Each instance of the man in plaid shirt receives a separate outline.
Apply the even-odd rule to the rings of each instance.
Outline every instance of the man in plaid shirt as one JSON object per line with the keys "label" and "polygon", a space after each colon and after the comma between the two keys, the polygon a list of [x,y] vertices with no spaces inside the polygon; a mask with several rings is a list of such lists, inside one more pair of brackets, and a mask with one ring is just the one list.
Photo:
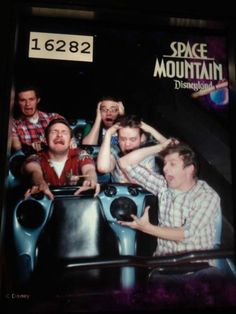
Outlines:
{"label": "man in plaid shirt", "polygon": [[[145,208],[143,216],[139,218],[132,214],[133,222],[128,222],[119,221],[119,223],[157,237],[157,246],[153,256],[165,255],[197,250],[213,249],[215,244],[216,226],[217,217],[220,215],[220,199],[217,193],[204,181],[197,179],[198,169],[198,165],[195,154],[191,148],[184,143],[170,139],[161,144],[136,150],[125,156],[120,159],[120,165],[132,182],[139,184],[149,191],[158,196],[159,201],[158,226],[152,225],[149,220],[148,215],[148,207]],[[149,155],[158,153],[164,160],[163,175],[160,175],[149,170],[139,164],[142,159]]]}
{"label": "man in plaid shirt", "polygon": [[41,100],[38,89],[34,86],[26,86],[17,91],[17,98],[18,104],[20,111],[20,117],[17,119],[13,119],[12,124],[12,149],[15,151],[21,150],[24,146],[33,148],[36,151],[40,151],[43,147],[46,142],[45,137],[45,129],[51,120],[57,118],[61,118],[63,117],[56,113],[49,113],[43,112],[38,109],[38,106]]}

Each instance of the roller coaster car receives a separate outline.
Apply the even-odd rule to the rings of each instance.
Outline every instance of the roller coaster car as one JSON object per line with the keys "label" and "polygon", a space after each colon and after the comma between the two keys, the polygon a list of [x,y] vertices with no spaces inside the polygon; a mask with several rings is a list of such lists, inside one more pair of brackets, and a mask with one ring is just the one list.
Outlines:
{"label": "roller coaster car", "polygon": [[[50,200],[41,193],[33,195],[25,200],[21,200],[14,209],[13,226],[19,283],[24,284],[31,281],[35,273],[41,274],[42,269],[44,274],[47,268],[49,273],[65,270],[79,273],[79,269],[88,268],[95,270],[81,271],[80,276],[84,277],[84,281],[76,281],[86,286],[90,279],[95,277],[101,281],[109,277],[114,278],[114,273],[122,289],[134,288],[138,279],[137,270],[135,266],[149,266],[150,269],[155,268],[163,272],[165,264],[169,272],[176,270],[184,272],[195,271],[207,266],[200,263],[185,263],[197,259],[204,259],[204,257],[224,259],[223,267],[235,275],[233,264],[228,257],[232,257],[233,252],[216,250],[207,252],[193,252],[184,256],[174,256],[172,264],[170,257],[157,260],[149,259],[156,245],[155,238],[118,224],[117,220],[129,221],[131,213],[141,217],[144,207],[150,204],[150,219],[153,224],[157,224],[156,214],[158,205],[157,198],[140,186],[131,184],[103,184],[99,195],[95,198],[88,191],[80,196],[73,196],[76,187],[52,187],[52,192],[55,200]],[[107,276],[105,268],[109,270],[112,265],[118,267],[119,271],[112,272],[112,276]]]}
{"label": "roller coaster car", "polygon": [[[105,258],[110,259],[125,256],[134,256],[138,254],[142,256],[150,256],[156,244],[156,239],[142,233],[138,234],[135,230],[119,225],[116,220],[130,220],[130,214],[142,215],[145,206],[150,205],[150,218],[153,223],[157,223],[155,219],[157,210],[157,198],[139,186],[131,184],[104,184],[99,195],[95,198],[88,192],[80,196],[74,196],[73,194],[77,187],[51,187],[55,200],[50,200],[41,193],[33,195],[17,204],[14,210],[13,221],[13,228],[19,284],[25,284],[30,282],[34,274],[48,269],[48,273],[52,273],[52,269],[60,268],[69,269],[69,265],[80,262],[84,259]],[[133,287],[136,279],[134,267],[122,267],[119,271],[113,272],[112,278],[116,277],[121,286],[126,288]],[[83,286],[87,284],[90,278],[96,277],[104,282],[104,271],[97,269],[86,272],[82,271],[80,277],[86,276]]]}
{"label": "roller coaster car", "polygon": [[76,119],[68,119],[68,121],[73,132],[75,140],[76,140],[77,145],[81,145],[83,135],[83,131],[86,125],[88,124],[92,125],[92,121],[89,121],[85,119],[80,119],[74,118]]}
{"label": "roller coaster car", "polygon": [[[130,221],[130,214],[141,216],[145,207],[150,204],[149,217],[153,224],[157,224],[158,201],[156,197],[138,185],[112,183],[108,184],[102,184],[100,193],[95,199],[90,190],[79,196],[73,196],[74,191],[79,187],[50,187],[55,199],[50,201],[43,193],[35,194],[24,200],[20,200],[13,211],[13,232],[17,278],[17,285],[24,291],[30,289],[31,293],[52,295],[63,299],[76,300],[76,306],[81,303],[83,307],[85,301],[92,305],[95,295],[98,299],[95,304],[106,308],[118,298],[131,293],[137,300],[137,294],[141,293],[140,298],[145,303],[145,298],[152,302],[155,308],[162,299],[156,294],[156,290],[145,290],[149,285],[155,281],[158,274],[170,275],[195,273],[208,267],[206,260],[215,259],[219,267],[230,281],[236,289],[236,275],[233,249],[223,249],[219,247],[215,250],[190,252],[168,256],[151,257],[156,245],[156,238],[120,225],[117,220]],[[167,289],[164,293],[169,306],[173,300],[173,294]],[[228,226],[223,218],[223,229],[227,229],[223,233],[230,237]],[[221,239],[221,221],[218,221],[218,233],[217,237]],[[181,293],[180,299],[186,301],[181,289],[174,292],[175,295]],[[145,287],[140,293],[137,287]],[[225,285],[228,281],[222,281]]]}

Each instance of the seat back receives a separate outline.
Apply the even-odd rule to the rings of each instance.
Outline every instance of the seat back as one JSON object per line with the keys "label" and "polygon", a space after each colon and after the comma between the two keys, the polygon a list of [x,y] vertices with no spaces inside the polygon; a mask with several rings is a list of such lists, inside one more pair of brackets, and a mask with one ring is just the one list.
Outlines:
{"label": "seat back", "polygon": [[96,198],[86,197],[75,197],[60,198],[54,201],[54,209],[47,229],[53,242],[52,252],[56,258],[69,258],[102,256],[106,254],[111,256],[115,254],[116,242],[115,238],[102,214],[100,205]]}
{"label": "seat back", "polygon": [[75,140],[78,146],[79,145],[80,145],[82,141],[83,134],[84,128],[85,128],[87,124],[91,124],[91,122],[84,119],[68,119],[69,122],[72,130],[73,131],[73,135]]}
{"label": "seat back", "polygon": [[52,213],[47,225],[39,241],[39,253],[38,266],[36,270],[34,283],[36,288],[41,285],[43,279],[47,273],[46,281],[48,285],[48,289],[56,289],[72,291],[76,289],[96,289],[103,286],[103,284],[108,285],[112,282],[119,284],[119,269],[89,269],[89,270],[77,267],[73,268],[67,266],[83,259],[98,257],[103,258],[110,258],[118,256],[118,244],[114,234],[103,215],[100,204],[96,198],[84,196],[77,197],[73,196],[59,197],[54,199]]}

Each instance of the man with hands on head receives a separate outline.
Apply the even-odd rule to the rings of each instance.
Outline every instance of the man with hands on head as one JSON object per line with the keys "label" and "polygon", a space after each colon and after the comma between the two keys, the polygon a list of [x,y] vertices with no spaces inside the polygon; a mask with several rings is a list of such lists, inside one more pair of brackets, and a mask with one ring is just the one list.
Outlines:
{"label": "man with hands on head", "polygon": [[[198,162],[194,151],[187,144],[171,139],[161,144],[143,148],[134,151],[121,158],[119,162],[121,167],[132,182],[139,184],[149,191],[158,196],[159,201],[158,226],[150,224],[148,213],[149,207],[146,207],[143,216],[139,218],[132,214],[133,221],[129,222],[119,221],[118,223],[157,237],[157,245],[153,256],[162,255],[166,255],[195,250],[202,250],[213,249],[215,244],[216,224],[217,218],[220,214],[220,198],[216,192],[204,181],[198,179]],[[151,171],[140,165],[140,161],[149,155],[158,153],[162,157],[164,162],[163,171],[164,175],[160,175]],[[214,266],[214,261],[209,262]]]}
{"label": "man with hands on head", "polygon": [[32,188],[26,191],[25,196],[26,198],[30,195],[41,191],[51,199],[53,199],[53,195],[49,187],[50,185],[55,186],[76,185],[80,177],[84,177],[85,178],[82,185],[73,195],[78,195],[83,191],[90,189],[95,189],[94,197],[100,192],[100,186],[97,182],[97,177],[94,162],[92,158],[86,151],[79,148],[71,148],[71,143],[73,134],[69,124],[65,119],[55,119],[50,122],[45,131],[46,141],[47,139],[48,150],[28,157],[23,165],[23,173],[30,176],[33,183]]}
{"label": "man with hands on head", "polygon": [[[117,118],[119,116],[124,114],[124,106],[122,102],[118,99],[114,97],[106,96],[101,99],[98,103],[96,113],[96,118],[94,124],[90,130],[86,130],[86,126],[84,132],[87,135],[83,137],[82,143],[84,145],[100,145],[106,132],[106,130],[112,126]],[[117,144],[117,135],[114,133],[111,139],[112,144]]]}
{"label": "man with hands on head", "polygon": [[[113,181],[123,183],[131,182],[129,179],[119,165],[119,159],[132,151],[139,149],[146,141],[146,134],[150,135],[158,142],[162,143],[167,139],[151,126],[142,121],[138,116],[134,115],[123,115],[118,118],[113,126],[108,129],[106,133],[98,155],[97,161],[97,165],[98,171],[102,173],[106,173],[111,172],[112,174]],[[157,171],[157,164],[155,159],[155,155],[150,155],[139,162],[150,170]],[[111,145],[111,141],[112,135],[118,133],[118,145]]]}

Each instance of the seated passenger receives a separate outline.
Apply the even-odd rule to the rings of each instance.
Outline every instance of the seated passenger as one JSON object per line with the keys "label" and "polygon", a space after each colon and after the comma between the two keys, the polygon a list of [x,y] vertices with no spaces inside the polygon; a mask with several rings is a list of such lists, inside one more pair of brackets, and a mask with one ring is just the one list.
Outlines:
{"label": "seated passenger", "polygon": [[[195,152],[185,143],[170,139],[161,144],[143,148],[134,151],[124,156],[119,160],[120,166],[131,181],[140,185],[158,197],[159,201],[158,226],[150,224],[148,213],[149,207],[145,208],[143,216],[139,218],[132,214],[133,222],[128,222],[119,221],[120,224],[133,228],[154,236],[157,238],[157,245],[153,256],[165,255],[186,252],[196,250],[204,250],[213,249],[215,244],[216,224],[217,218],[220,214],[220,198],[216,192],[204,181],[198,179],[198,163]],[[147,157],[157,153],[163,158],[164,164],[163,171],[164,175],[160,175],[140,165],[140,162]],[[209,264],[214,264],[212,259]]]}
{"label": "seated passenger", "polygon": [[17,91],[17,100],[20,111],[20,115],[18,119],[13,118],[12,133],[12,141],[11,145],[13,151],[17,151],[22,149],[22,146],[26,145],[26,147],[31,148],[36,151],[40,151],[46,143],[45,134],[45,129],[51,120],[57,118],[64,118],[56,113],[48,113],[40,111],[38,108],[41,99],[40,97],[38,88],[34,86],[25,86]]}
{"label": "seated passenger", "polygon": [[48,151],[38,152],[37,154],[29,156],[26,160],[23,166],[23,173],[30,175],[33,183],[33,187],[25,192],[25,197],[41,191],[51,199],[53,199],[53,195],[49,188],[50,185],[57,186],[72,185],[76,185],[80,177],[85,177],[82,186],[73,194],[77,195],[81,192],[90,189],[95,189],[95,196],[99,191],[99,185],[97,182],[97,178],[94,161],[87,152],[78,148],[72,148],[70,147],[72,139],[72,131],[68,122],[64,119],[55,119],[50,122],[45,131],[45,134],[48,147]]}
{"label": "seated passenger", "polygon": [[[112,172],[113,182],[127,183],[131,181],[129,179],[119,165],[119,159],[130,152],[139,148],[143,145],[146,139],[146,135],[147,133],[151,134],[154,139],[159,142],[162,143],[167,139],[152,127],[147,124],[142,122],[140,118],[134,115],[124,115],[119,117],[114,125],[108,129],[106,133],[98,155],[97,161],[97,165],[98,171],[102,173]],[[148,156],[144,160],[140,161],[142,165],[153,171],[157,171],[157,166],[154,154],[152,156]],[[118,133],[118,141],[119,145],[111,146],[111,141],[112,135]]]}
{"label": "seated passenger", "polygon": [[[124,114],[124,107],[122,102],[114,97],[107,96],[109,97],[104,97],[98,102],[95,121],[92,127],[89,125],[85,126],[82,143],[84,145],[101,145],[102,141],[107,129],[111,127],[118,116]],[[111,137],[112,144],[117,144],[117,134],[113,134],[112,139]]]}

